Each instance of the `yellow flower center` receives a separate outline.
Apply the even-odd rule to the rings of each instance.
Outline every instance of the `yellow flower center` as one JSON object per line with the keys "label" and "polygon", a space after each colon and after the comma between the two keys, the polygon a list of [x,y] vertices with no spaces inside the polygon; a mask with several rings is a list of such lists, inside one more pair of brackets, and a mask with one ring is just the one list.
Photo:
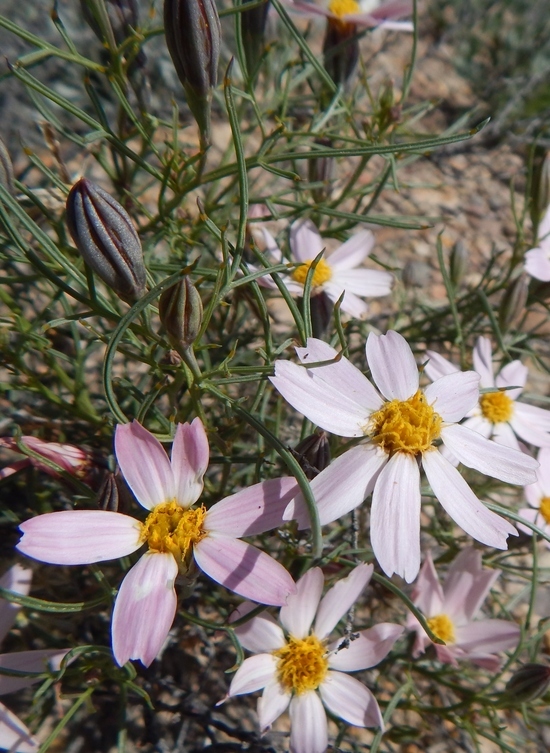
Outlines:
{"label": "yellow flower center", "polygon": [[[313,288],[320,286],[329,280],[332,276],[332,268],[322,259],[320,259],[315,267],[311,284]],[[296,268],[292,274],[292,278],[297,282],[304,286],[308,272],[314,260],[309,260]]]}
{"label": "yellow flower center", "polygon": [[328,7],[329,11],[337,17],[341,18],[351,14],[359,14],[361,10],[359,3],[354,0],[331,0]]}
{"label": "yellow flower center", "polygon": [[442,424],[442,418],[427,402],[424,394],[419,389],[414,396],[404,401],[396,399],[386,403],[381,409],[371,415],[367,431],[374,443],[378,445],[386,452],[391,455],[397,452],[407,453],[415,456],[426,451],[431,447],[434,440],[439,438]]}
{"label": "yellow flower center", "polygon": [[304,639],[299,639],[291,637],[286,645],[273,653],[278,660],[277,671],[278,680],[284,688],[299,695],[307,691],[316,689],[322,682],[328,670],[328,661],[324,644],[313,634]]}
{"label": "yellow flower center", "polygon": [[203,530],[203,524],[207,509],[203,506],[193,509],[186,509],[174,502],[168,502],[157,506],[149,513],[142,528],[141,537],[142,541],[147,543],[151,551],[162,553],[171,553],[179,563],[183,563],[192,546],[198,543],[206,534]]}
{"label": "yellow flower center", "polygon": [[545,497],[541,498],[540,504],[539,511],[542,516],[547,524],[550,524],[550,497]]}
{"label": "yellow flower center", "polygon": [[445,614],[440,614],[427,620],[427,624],[430,629],[435,635],[446,643],[455,643],[455,635],[453,621]]}
{"label": "yellow flower center", "polygon": [[504,391],[498,391],[484,394],[480,396],[480,405],[483,417],[494,424],[509,421],[512,416],[513,410],[513,401]]}

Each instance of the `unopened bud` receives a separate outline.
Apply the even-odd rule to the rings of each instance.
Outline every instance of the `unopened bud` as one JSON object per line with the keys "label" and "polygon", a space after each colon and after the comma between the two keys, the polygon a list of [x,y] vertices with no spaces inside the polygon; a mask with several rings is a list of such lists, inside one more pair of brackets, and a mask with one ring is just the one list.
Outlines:
{"label": "unopened bud", "polygon": [[186,350],[190,348],[197,337],[201,328],[203,309],[200,294],[187,276],[178,283],[165,291],[161,296],[159,302],[159,315],[170,342],[176,350]]}
{"label": "unopened bud", "polygon": [[141,297],[145,291],[146,274],[141,243],[130,217],[123,207],[103,189],[83,177],[72,188],[67,199],[67,222],[72,238],[85,261],[109,287],[125,300],[135,300]]}
{"label": "unopened bud", "polygon": [[294,449],[293,453],[308,479],[311,480],[315,477],[330,464],[331,458],[328,436],[325,431],[319,431],[303,439]]}
{"label": "unopened bud", "polygon": [[327,22],[325,36],[323,44],[324,67],[336,85],[345,85],[354,73],[359,57],[359,44],[357,36],[357,25],[338,19],[328,17]]}
{"label": "unopened bud", "polygon": [[450,280],[455,287],[459,286],[465,274],[469,259],[469,255],[465,245],[460,239],[453,246],[450,254],[449,267]]}
{"label": "unopened bud", "polygon": [[313,338],[324,339],[334,311],[334,303],[324,291],[315,294],[310,297],[310,312]]}
{"label": "unopened bud", "polygon": [[199,127],[203,143],[208,143],[210,131],[210,116],[212,92],[217,84],[217,73],[220,50],[221,32],[219,17],[214,0],[164,0],[164,18],[166,43],[177,73],[186,93],[188,104]]}
{"label": "unopened bud", "polygon": [[519,704],[531,701],[545,694],[550,685],[550,666],[533,663],[529,663],[517,670],[506,684],[503,696],[511,702]]}
{"label": "unopened bud", "polygon": [[[335,162],[333,157],[322,157],[314,158],[308,160],[308,178],[311,183],[316,184],[310,190],[315,201],[319,202],[326,201],[330,196],[335,175]],[[332,143],[331,139],[325,138],[315,139],[315,143],[325,147],[331,147]],[[312,156],[316,151],[312,150]]]}
{"label": "unopened bud", "polygon": [[[264,44],[265,28],[269,10],[269,0],[265,0],[263,4],[248,10],[242,10],[240,14],[241,31],[244,50],[249,77],[254,78],[264,50]],[[247,4],[255,0],[244,0],[243,7]]]}
{"label": "unopened bud", "polygon": [[550,203],[550,153],[540,146],[536,146],[534,154],[530,190],[530,210],[534,237],[537,238],[538,232],[538,226]]}
{"label": "unopened bud", "polygon": [[525,312],[528,295],[529,281],[527,276],[522,274],[508,287],[504,294],[500,304],[498,318],[501,329],[506,332]]}
{"label": "unopened bud", "polygon": [[[137,0],[105,0],[105,7],[111,26],[116,43],[119,45],[128,37],[131,28],[136,29],[139,24],[139,6]],[[102,40],[103,36],[101,28],[97,21],[86,0],[81,0],[81,6],[84,18],[99,39]]]}
{"label": "unopened bud", "polygon": [[0,184],[11,193],[14,194],[14,174],[12,162],[6,146],[0,137]]}

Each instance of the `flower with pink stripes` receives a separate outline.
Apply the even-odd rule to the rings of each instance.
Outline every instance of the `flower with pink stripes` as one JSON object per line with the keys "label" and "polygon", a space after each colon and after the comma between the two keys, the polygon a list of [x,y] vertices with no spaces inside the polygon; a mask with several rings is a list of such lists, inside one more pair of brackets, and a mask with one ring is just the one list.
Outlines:
{"label": "flower with pink stripes", "polygon": [[281,606],[295,590],[294,581],[282,565],[252,545],[241,541],[240,537],[262,533],[278,526],[282,519],[282,512],[297,488],[294,478],[282,478],[265,481],[243,490],[215,504],[208,510],[203,506],[192,507],[203,491],[203,477],[208,465],[209,453],[208,441],[201,421],[197,418],[190,424],[178,424],[169,460],[160,442],[137,422],[116,426],[115,451],[122,474],[140,504],[148,513],[144,522],[120,513],[101,510],[77,510],[54,512],[38,516],[21,524],[23,536],[17,547],[20,551],[43,562],[66,565],[88,564],[126,556],[147,545],[147,550],[124,578],[116,599],[112,621],[113,652],[120,666],[130,659],[139,659],[147,667],[157,655],[172,625],[177,605],[174,583],[179,573],[192,579],[195,565],[220,584],[246,598],[265,604]]}
{"label": "flower with pink stripes", "polygon": [[[53,462],[65,472],[80,478],[86,477],[92,469],[94,460],[91,452],[82,448],[69,444],[45,441],[33,436],[21,436],[21,444],[47,461]],[[59,475],[58,472],[35,456],[28,456],[23,459],[14,461],[0,470],[0,481],[29,466],[33,466],[39,470],[55,477]],[[0,446],[16,452],[21,452],[16,442],[12,437],[1,437]]]}
{"label": "flower with pink stripes", "polygon": [[483,603],[501,571],[484,568],[480,552],[471,547],[462,551],[454,560],[449,568],[442,588],[430,554],[426,557],[413,591],[413,601],[426,617],[428,626],[437,637],[445,641],[445,645],[433,643],[414,615],[408,614],[407,629],[417,632],[412,655],[417,658],[429,645],[433,645],[439,661],[457,666],[457,660],[467,660],[491,671],[497,671],[502,661],[494,654],[517,647],[521,632],[519,626],[509,620],[497,619],[476,619]]}
{"label": "flower with pink stripes", "polygon": [[[300,364],[277,360],[271,381],[288,402],[323,429],[345,437],[364,437],[366,441],[345,452],[311,482],[321,524],[329,523],[358,506],[372,492],[370,532],[373,551],[386,575],[397,573],[411,583],[420,568],[420,463],[435,496],[448,513],[468,534],[489,546],[507,549],[506,536],[518,534],[511,524],[483,506],[459,472],[440,452],[441,442],[466,466],[512,484],[532,483],[536,477],[537,461],[520,452],[493,442],[458,422],[477,404],[479,396],[479,375],[471,371],[448,374],[421,390],[419,386],[419,371],[409,344],[396,332],[391,331],[386,335],[369,334],[366,345],[366,355],[373,379],[379,390],[349,361],[326,343],[310,337],[305,348],[296,348]],[[285,519],[296,518],[301,528],[309,525],[307,507],[299,494],[284,513]]]}
{"label": "flower with pink stripes", "polygon": [[[262,734],[288,707],[291,721],[290,750],[294,753],[324,753],[328,745],[328,727],[325,709],[349,724],[360,727],[384,727],[377,700],[363,683],[347,674],[376,666],[385,658],[403,632],[401,625],[382,623],[344,638],[329,641],[329,635],[356,601],[370,580],[373,566],[363,564],[354,568],[350,575],[338,582],[321,599],[324,582],[321,568],[310,569],[297,583],[297,593],[289,597],[287,605],[280,610],[278,622],[265,612],[234,629],[243,647],[256,655],[245,660],[234,676],[228,692],[229,697],[264,690],[257,707]],[[243,617],[253,605],[243,604],[231,619]]]}
{"label": "flower with pink stripes", "polygon": [[408,21],[395,20],[412,14],[413,6],[411,0],[331,0],[326,4],[321,4],[304,0],[286,0],[285,4],[292,10],[304,16],[312,18],[323,16],[333,23],[350,24],[358,27],[369,28],[377,27],[399,31],[413,31],[413,24]]}

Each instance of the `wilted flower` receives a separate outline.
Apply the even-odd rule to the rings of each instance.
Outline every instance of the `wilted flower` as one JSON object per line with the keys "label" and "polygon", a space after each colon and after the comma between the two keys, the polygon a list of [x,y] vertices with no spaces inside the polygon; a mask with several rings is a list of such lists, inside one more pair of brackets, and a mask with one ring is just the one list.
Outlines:
{"label": "wilted flower", "polygon": [[410,612],[407,622],[407,629],[417,632],[412,655],[417,658],[430,645],[434,646],[439,661],[457,666],[457,660],[464,659],[494,672],[500,667],[501,661],[495,654],[516,647],[520,636],[520,627],[509,620],[495,619],[476,619],[483,603],[501,571],[483,568],[481,553],[471,547],[464,550],[455,558],[448,571],[443,587],[440,583],[430,553],[426,557],[413,591],[413,601],[426,617],[428,626],[437,637],[444,641],[446,645],[433,643],[415,617]]}
{"label": "wilted flower", "polygon": [[141,243],[131,219],[125,209],[103,189],[85,178],[81,178],[72,188],[67,199],[67,223],[72,237],[85,262],[92,268],[105,283],[124,299],[135,300],[142,296],[145,288],[146,274]]}
{"label": "wilted flower", "polygon": [[550,281],[550,204],[538,228],[538,246],[526,252],[525,257],[525,269],[528,274],[535,278],[544,282]]}
{"label": "wilted flower", "polygon": [[193,577],[193,562],[215,581],[251,600],[272,605],[282,605],[295,590],[295,583],[283,566],[255,547],[240,540],[241,536],[260,534],[281,524],[282,511],[295,491],[297,482],[291,478],[273,479],[254,485],[220,501],[209,509],[191,506],[200,498],[209,454],[208,441],[201,421],[197,418],[190,424],[178,424],[170,461],[158,440],[137,422],[116,426],[115,451],[123,475],[138,501],[149,512],[143,523],[130,516],[105,510],[76,510],[48,513],[26,521],[20,527],[24,534],[17,547],[21,552],[44,562],[67,565],[87,564],[128,556],[147,544],[148,550],[130,570],[121,584],[114,607],[112,626],[113,653],[120,666],[130,659],[140,659],[147,667],[158,654],[173,622],[177,604],[174,582],[179,573]]}
{"label": "wilted flower", "polygon": [[[544,531],[550,538],[550,447],[540,448],[537,458],[540,464],[537,470],[537,481],[524,487],[524,493],[530,507],[519,509],[518,514]],[[532,534],[532,530],[526,526],[518,522],[518,528],[528,534]],[[550,548],[550,541],[545,540],[546,547]]]}
{"label": "wilted flower", "polygon": [[[68,473],[80,478],[85,478],[93,466],[93,455],[88,451],[82,448],[68,444],[53,442],[48,442],[32,436],[21,436],[21,443],[37,454],[54,463]],[[32,466],[55,477],[59,475],[57,471],[34,457],[27,456],[23,459],[11,463],[0,470],[0,480],[6,478],[24,468]],[[15,439],[8,437],[0,438],[0,446],[16,452],[20,452]]]}
{"label": "wilted flower", "polygon": [[[480,375],[480,388],[499,390],[481,394],[477,403],[466,415],[465,426],[500,444],[516,449],[521,449],[516,435],[523,441],[538,447],[550,446],[550,411],[518,401],[526,382],[529,369],[518,360],[514,360],[503,367],[495,377],[492,359],[491,341],[483,336],[478,338],[473,353],[473,369]],[[438,353],[428,350],[426,354],[429,360],[425,367],[425,374],[434,381],[445,375],[455,374],[459,372],[458,368]]]}
{"label": "wilted flower", "polygon": [[[378,297],[390,294],[394,276],[385,271],[360,268],[361,264],[370,254],[374,246],[374,235],[368,230],[363,230],[353,236],[335,251],[319,260],[313,272],[311,290],[313,296],[323,292],[335,303],[345,292],[341,305],[342,310],[354,317],[359,318],[367,314],[368,306],[360,297]],[[290,246],[293,257],[300,264],[283,280],[290,293],[298,296],[303,295],[307,274],[317,256],[325,249],[325,244],[311,220],[300,220],[292,225],[290,232]],[[266,229],[262,228],[268,257],[275,264],[284,261],[283,256],[274,239]],[[259,284],[274,290],[276,285],[269,275],[258,279]],[[250,270],[257,269],[249,264]]]}
{"label": "wilted flower", "polygon": [[[495,443],[459,423],[479,399],[479,375],[471,371],[444,376],[424,389],[419,389],[419,373],[412,351],[402,336],[392,330],[382,337],[370,333],[366,345],[366,354],[371,373],[380,393],[360,371],[328,344],[313,338],[308,339],[307,348],[296,348],[301,365],[277,360],[272,383],[293,406],[323,429],[345,437],[365,437],[367,441],[345,452],[311,482],[321,524],[329,523],[356,507],[372,492],[370,531],[373,551],[386,575],[397,573],[410,582],[416,577],[420,564],[420,463],[435,496],[448,513],[468,534],[489,546],[505,549],[507,536],[518,532],[511,524],[483,506],[456,468],[445,458],[437,444],[439,440],[466,466],[513,484],[531,483],[535,478],[536,461],[523,453]],[[309,525],[308,509],[299,495],[284,513],[285,519],[297,518],[300,527]],[[333,362],[317,366],[318,362]]]}
{"label": "wilted flower", "polygon": [[[364,564],[356,567],[349,576],[339,581],[321,598],[324,580],[321,568],[310,569],[297,583],[297,591],[279,613],[279,624],[266,612],[235,628],[241,645],[256,655],[245,660],[234,676],[228,693],[228,697],[264,690],[258,702],[258,714],[261,731],[265,732],[289,706],[291,727],[290,750],[294,753],[324,753],[329,743],[325,708],[333,715],[352,725],[360,727],[383,727],[382,716],[376,699],[367,687],[347,673],[374,667],[384,659],[403,632],[402,626],[385,622],[351,635],[348,639],[341,638],[328,642],[329,635],[355,602],[370,580],[373,568]],[[243,604],[232,619],[244,616],[252,606]]]}

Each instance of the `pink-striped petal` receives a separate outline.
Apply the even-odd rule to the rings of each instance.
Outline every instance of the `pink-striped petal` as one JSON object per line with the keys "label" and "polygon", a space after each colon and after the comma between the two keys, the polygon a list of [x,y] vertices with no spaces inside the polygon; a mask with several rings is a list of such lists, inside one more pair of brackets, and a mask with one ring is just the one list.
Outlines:
{"label": "pink-striped petal", "polygon": [[505,393],[511,400],[516,400],[522,392],[527,380],[528,370],[526,366],[522,364],[520,360],[515,360],[504,366],[496,377],[495,382],[496,387],[501,388],[516,387],[516,389],[507,389]]}
{"label": "pink-striped petal", "polygon": [[229,697],[250,693],[262,689],[271,681],[275,678],[277,665],[277,658],[271,654],[263,653],[246,658],[235,674],[231,682],[228,693]]}
{"label": "pink-striped petal", "polygon": [[420,476],[416,458],[402,453],[396,453],[382,470],[375,484],[372,501],[371,514],[371,542],[374,553],[380,565],[389,577],[395,572],[410,583],[418,574],[420,563]]}
{"label": "pink-striped petal", "polygon": [[363,297],[378,297],[388,295],[391,291],[395,279],[392,274],[381,270],[363,269],[355,269],[348,271],[338,271],[333,274],[332,281],[334,284],[339,286],[348,293]]}
{"label": "pink-striped petal", "polygon": [[328,746],[328,727],[326,714],[318,694],[314,691],[308,691],[300,695],[295,695],[290,702],[290,721],[291,725],[290,744],[290,753],[325,753]]}
{"label": "pink-striped petal", "polygon": [[320,694],[323,702],[330,712],[335,716],[342,719],[349,724],[359,727],[377,727],[384,728],[382,715],[376,699],[370,690],[356,679],[340,672],[329,671],[325,679],[319,688]]}
{"label": "pink-striped petal", "polygon": [[515,648],[518,643],[521,632],[519,626],[511,621],[499,619],[486,619],[469,622],[465,625],[456,627],[455,632],[456,645],[467,653],[486,653],[491,654]]}
{"label": "pink-striped petal", "polygon": [[11,693],[30,686],[36,682],[42,682],[44,678],[38,677],[28,677],[10,676],[6,674],[1,674],[3,669],[32,673],[44,673],[49,669],[50,660],[54,659],[61,660],[68,650],[60,652],[58,649],[46,649],[44,650],[33,650],[21,652],[14,652],[6,654],[0,654],[0,695]]}
{"label": "pink-striped petal", "polygon": [[313,632],[321,639],[326,638],[342,618],[355,603],[369,582],[373,571],[373,565],[361,564],[353,569],[348,576],[337,581],[322,599],[318,607]]}
{"label": "pink-striped petal", "polygon": [[293,256],[297,261],[302,262],[310,261],[316,258],[326,247],[326,245],[312,221],[308,219],[304,220],[299,220],[291,225],[289,241]]}
{"label": "pink-striped petal", "polygon": [[[273,652],[283,647],[286,643],[283,631],[280,626],[272,616],[268,612],[263,612],[235,628],[235,632],[242,646],[249,651],[256,654]],[[231,622],[243,616],[239,607],[231,616]],[[258,605],[251,602],[245,602],[251,609],[255,609]]]}
{"label": "pink-striped petal", "polygon": [[274,559],[257,548],[238,539],[211,534],[199,542],[194,548],[194,556],[197,564],[208,576],[228,589],[248,599],[264,604],[276,606],[283,606],[291,594],[295,593],[296,585],[287,570]]}
{"label": "pink-striped petal", "polygon": [[428,402],[445,422],[458,422],[471,410],[477,405],[479,397],[479,375],[473,371],[457,372],[441,377],[426,387],[424,392]]}
{"label": "pink-striped petal", "polygon": [[444,428],[441,432],[441,438],[444,443],[459,460],[465,465],[487,475],[512,484],[526,485],[535,481],[538,462],[533,458],[525,454],[486,439],[481,435],[464,426],[455,424]]}
{"label": "pink-striped petal", "polygon": [[329,262],[334,271],[347,270],[352,270],[359,266],[370,254],[374,247],[375,241],[373,233],[369,230],[363,230],[353,235],[329,256]]}
{"label": "pink-striped petal", "polygon": [[174,479],[176,499],[180,505],[187,508],[199,499],[203,489],[203,476],[207,469],[209,460],[209,448],[208,441],[204,427],[200,418],[195,418],[192,423],[183,423],[178,424],[171,452],[171,465]]}
{"label": "pink-striped petal", "polygon": [[74,565],[87,564],[114,559],[129,555],[141,547],[143,543],[140,538],[142,526],[140,522],[130,516],[114,512],[99,510],[71,510],[44,514],[28,520],[19,526],[24,535],[16,547],[20,552],[35,559],[52,564],[65,565]]}
{"label": "pink-striped petal", "polygon": [[205,529],[226,536],[237,538],[245,536],[260,534],[278,527],[283,523],[283,512],[299,489],[296,480],[292,477],[274,478],[251,486],[228,497],[213,505],[207,513],[204,524]]}
{"label": "pink-striped petal", "polygon": [[447,573],[444,585],[445,596],[442,611],[450,616],[457,625],[463,622],[468,622],[476,616],[490,590],[502,571],[483,568],[482,563],[481,552],[469,546],[461,552],[453,561]]}
{"label": "pink-striped petal", "polygon": [[422,566],[414,587],[412,594],[412,598],[415,604],[426,616],[430,617],[441,614],[444,597],[444,593],[432,560],[431,553],[428,552]]}
{"label": "pink-striped petal", "polygon": [[12,753],[34,753],[39,749],[40,745],[39,741],[34,737],[20,719],[0,702],[0,747]]}
{"label": "pink-striped petal", "polygon": [[[452,363],[435,351],[427,350],[425,356],[427,357],[427,361],[424,365],[424,372],[430,380],[434,381],[442,377],[459,372],[459,369]],[[421,360],[425,361],[426,359],[424,358]]]}
{"label": "pink-striped petal", "polygon": [[368,363],[374,382],[384,396],[389,400],[395,399],[406,400],[415,394],[418,389],[419,381],[418,369],[412,352],[406,340],[398,333],[391,330],[385,335],[378,336],[371,332],[367,338],[366,353]]}
{"label": "pink-striped petal", "polygon": [[468,534],[482,543],[500,549],[507,549],[507,535],[517,535],[517,531],[508,521],[485,508],[475,495],[462,476],[438,451],[434,450],[423,454],[423,466],[429,483],[436,497],[453,520]]}
{"label": "pink-striped petal", "polygon": [[309,633],[320,601],[324,583],[323,573],[320,568],[312,568],[296,582],[296,593],[289,597],[287,604],[280,610],[279,619],[285,629],[292,637],[300,639],[306,637]]}
{"label": "pink-striped petal", "polygon": [[115,435],[115,454],[124,478],[138,501],[143,507],[149,510],[158,505],[173,500],[176,492],[173,473],[167,454],[158,440],[135,420],[130,423],[116,426]]}
{"label": "pink-striped petal", "polygon": [[487,337],[480,336],[477,341],[473,351],[473,363],[474,369],[480,376],[480,387],[485,388],[490,388],[495,386],[494,377],[494,373],[492,361],[492,349],[491,342]]}
{"label": "pink-striped petal", "polygon": [[276,679],[272,679],[265,687],[264,691],[261,697],[258,701],[258,713],[260,729],[262,734],[269,729],[275,720],[287,709],[291,699],[292,693],[284,688],[280,684]]}
{"label": "pink-striped petal", "polygon": [[115,604],[112,620],[112,636],[113,652],[117,663],[121,666],[131,659],[140,660],[145,666],[149,666],[159,653],[171,627],[176,613],[177,601],[174,585],[178,572],[178,567],[173,555],[154,552],[146,552],[127,574],[120,587]]}
{"label": "pink-striped petal", "polygon": [[323,285],[323,290],[331,301],[334,303],[344,294],[341,304],[342,311],[352,317],[358,319],[364,319],[368,312],[369,308],[367,303],[349,290],[345,290],[340,284],[335,281],[329,281]]}
{"label": "pink-striped petal", "polygon": [[390,623],[380,623],[371,628],[360,632],[343,648],[338,647],[343,643],[341,639],[330,646],[330,651],[337,651],[329,655],[329,667],[341,671],[350,672],[368,669],[377,665],[388,655],[395,643],[405,631],[402,626]]}
{"label": "pink-striped petal", "polygon": [[[18,594],[27,595],[30,590],[32,578],[32,569],[16,563],[0,578],[0,587]],[[19,605],[0,599],[0,643],[4,639],[14,623],[17,614],[20,608]]]}

